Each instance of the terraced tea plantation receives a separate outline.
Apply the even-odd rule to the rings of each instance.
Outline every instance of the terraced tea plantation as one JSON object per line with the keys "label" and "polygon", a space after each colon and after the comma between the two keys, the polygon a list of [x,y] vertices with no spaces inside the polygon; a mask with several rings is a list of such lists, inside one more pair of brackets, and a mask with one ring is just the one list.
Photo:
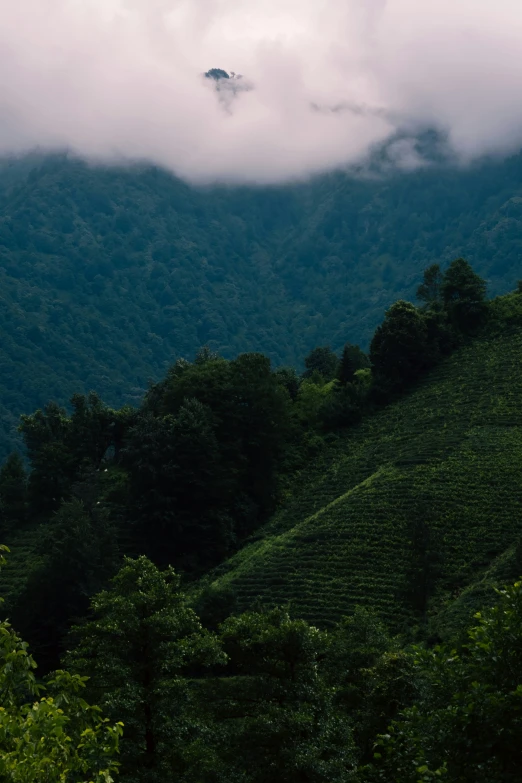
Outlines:
{"label": "terraced tea plantation", "polygon": [[323,625],[331,624],[359,604],[374,606],[391,627],[398,628],[412,619],[412,574],[419,557],[416,529],[429,530],[429,541],[422,544],[427,568],[432,569],[432,606],[446,604],[485,574],[495,561],[519,542],[522,518],[522,327],[518,325],[522,297],[510,296],[498,301],[497,315],[504,318],[503,327],[475,341],[446,360],[404,398],[370,418],[331,450],[300,479],[292,498],[255,540],[215,572],[210,584],[218,591],[229,587],[236,593],[240,610],[256,605],[289,604],[294,614]]}

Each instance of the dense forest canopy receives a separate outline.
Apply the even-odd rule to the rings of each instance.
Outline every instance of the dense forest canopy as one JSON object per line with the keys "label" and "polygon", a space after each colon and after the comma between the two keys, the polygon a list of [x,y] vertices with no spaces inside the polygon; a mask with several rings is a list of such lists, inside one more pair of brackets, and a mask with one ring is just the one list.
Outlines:
{"label": "dense forest canopy", "polygon": [[312,347],[329,344],[338,352],[347,340],[366,348],[385,309],[397,299],[412,299],[422,270],[430,263],[446,264],[463,254],[488,281],[491,294],[508,291],[516,278],[520,255],[521,176],[522,156],[457,169],[434,164],[420,171],[357,178],[340,172],[300,184],[260,188],[194,188],[157,169],[136,166],[130,169],[91,167],[71,158],[35,156],[3,161],[0,167],[1,382],[0,423],[4,455],[15,442],[18,416],[53,399],[64,405],[74,393],[98,392],[109,405],[137,404],[151,380],[158,381],[178,357],[191,358],[204,343],[227,359],[243,351],[261,351],[275,364],[299,366]]}

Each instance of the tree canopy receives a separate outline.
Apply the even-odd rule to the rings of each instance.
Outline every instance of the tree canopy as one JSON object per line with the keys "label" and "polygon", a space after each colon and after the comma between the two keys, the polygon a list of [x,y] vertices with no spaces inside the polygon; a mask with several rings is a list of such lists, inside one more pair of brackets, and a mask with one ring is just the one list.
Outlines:
{"label": "tree canopy", "polygon": [[[81,783],[94,782],[111,783],[118,768],[117,753],[123,725],[120,721],[111,724],[98,707],[89,705],[82,696],[87,678],[61,670],[55,672],[47,678],[45,684],[37,681],[34,672],[36,665],[26,646],[7,621],[1,621],[0,629],[0,777],[8,783],[62,783],[73,779]],[[0,566],[6,563],[1,553],[6,551],[6,546],[0,546]]]}
{"label": "tree canopy", "polygon": [[88,689],[109,715],[122,717],[126,727],[122,748],[122,771],[128,781],[164,781],[192,764],[193,745],[198,745],[198,722],[190,710],[190,684],[186,676],[200,667],[210,666],[225,660],[213,635],[203,629],[198,618],[179,590],[180,580],[172,568],[162,572],[142,555],[136,560],[128,559],[113,580],[109,590],[99,593],[92,601],[92,620],[73,628],[72,635],[76,645],[65,658],[71,669],[89,675]]}

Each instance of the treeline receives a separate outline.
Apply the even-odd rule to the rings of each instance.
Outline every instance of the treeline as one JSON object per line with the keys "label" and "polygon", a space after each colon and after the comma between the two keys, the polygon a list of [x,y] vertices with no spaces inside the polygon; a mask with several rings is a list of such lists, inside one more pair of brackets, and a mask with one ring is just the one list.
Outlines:
{"label": "treeline", "polygon": [[340,357],[327,347],[317,347],[304,359],[305,370],[301,375],[291,368],[272,369],[268,357],[250,353],[229,361],[203,348],[192,363],[179,359],[161,382],[151,387],[139,408],[125,407],[118,410],[107,407],[95,393],[73,396],[69,413],[54,403],[21,418],[20,431],[25,442],[29,471],[18,454],[11,455],[0,471],[0,536],[7,542],[17,530],[39,525],[40,538],[32,568],[19,593],[10,597],[9,610],[16,625],[31,642],[45,666],[55,666],[71,619],[85,614],[89,598],[105,585],[125,555],[145,555],[160,566],[173,565],[189,580],[197,578],[232,554],[270,516],[284,496],[293,474],[322,448],[325,437],[332,438],[396,396],[465,339],[476,332],[487,317],[486,285],[463,259],[455,260],[444,273],[437,265],[427,269],[418,292],[421,307],[401,301],[392,306],[374,335],[368,357],[357,346],[347,343]]}
{"label": "treeline", "polygon": [[[496,606],[475,617],[474,624],[456,647],[402,648],[369,611],[359,610],[326,632],[277,609],[228,617],[216,630],[205,629],[181,589],[179,578],[172,568],[161,571],[144,556],[126,560],[107,590],[93,597],[89,618],[72,629],[64,661],[69,670],[53,673],[39,689],[31,671],[34,665],[21,640],[6,623],[0,625],[0,682],[3,704],[0,714],[0,770],[3,779],[16,783],[45,780],[111,780],[118,763],[124,783],[230,783],[381,783],[417,783],[427,781],[507,783],[518,781],[521,767],[522,582],[498,593]],[[102,714],[90,707],[86,697],[102,707]],[[116,756],[123,722],[120,756]]]}

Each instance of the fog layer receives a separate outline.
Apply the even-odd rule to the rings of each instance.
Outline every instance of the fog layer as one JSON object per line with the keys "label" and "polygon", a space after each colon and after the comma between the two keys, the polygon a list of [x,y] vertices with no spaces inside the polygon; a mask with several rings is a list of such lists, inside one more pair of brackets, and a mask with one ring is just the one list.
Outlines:
{"label": "fog layer", "polygon": [[[46,149],[69,149],[82,156],[112,162],[133,159],[155,162],[192,181],[278,182],[364,161],[375,145],[400,136],[392,155],[395,166],[412,167],[423,162],[411,138],[428,127],[442,131],[456,159],[464,162],[486,153],[506,153],[522,145],[522,2],[516,0],[252,0],[0,0],[0,153],[23,152],[36,146]],[[202,72],[214,67],[242,74],[251,89],[239,90],[225,100]]]}

